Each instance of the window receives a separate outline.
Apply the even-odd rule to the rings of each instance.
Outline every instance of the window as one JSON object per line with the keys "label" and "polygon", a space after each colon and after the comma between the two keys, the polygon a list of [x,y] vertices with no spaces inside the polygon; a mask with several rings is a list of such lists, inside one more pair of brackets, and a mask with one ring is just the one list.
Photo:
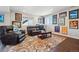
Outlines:
{"label": "window", "polygon": [[52,25],[52,15],[48,15],[50,16],[46,16],[45,19],[45,24],[48,25]]}
{"label": "window", "polygon": [[38,23],[41,24],[45,24],[45,18],[44,17],[40,17],[39,19],[38,17]]}

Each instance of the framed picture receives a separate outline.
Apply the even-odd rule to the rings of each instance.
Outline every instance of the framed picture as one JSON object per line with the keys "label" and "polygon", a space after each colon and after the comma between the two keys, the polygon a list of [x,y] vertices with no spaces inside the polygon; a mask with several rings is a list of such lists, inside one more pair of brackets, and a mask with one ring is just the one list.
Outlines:
{"label": "framed picture", "polygon": [[57,24],[57,15],[53,15],[52,19],[52,23],[55,24]]}
{"label": "framed picture", "polygon": [[19,28],[21,28],[21,22],[13,21],[12,20],[12,25],[14,25],[18,27]]}
{"label": "framed picture", "polygon": [[60,26],[55,26],[54,32],[55,31],[56,32],[60,32]]}
{"label": "framed picture", "polygon": [[24,23],[28,22],[28,20],[25,20],[21,23],[25,24]]}
{"label": "framed picture", "polygon": [[0,23],[3,23],[4,21],[4,16],[0,15]]}
{"label": "framed picture", "polygon": [[61,17],[60,19],[59,17],[59,25],[65,25],[65,17]]}
{"label": "framed picture", "polygon": [[75,21],[69,21],[69,28],[74,29],[78,29],[78,20],[73,20]]}
{"label": "framed picture", "polygon": [[69,11],[69,19],[78,19],[79,17],[79,9],[75,9],[77,10],[73,10]]}
{"label": "framed picture", "polygon": [[64,26],[63,28],[62,26],[62,32],[63,34],[67,34],[68,32],[68,28]]}
{"label": "framed picture", "polygon": [[63,13],[59,13],[59,17],[61,18],[62,17],[66,17],[67,16],[67,12],[61,12]]}
{"label": "framed picture", "polygon": [[22,17],[22,21],[21,21],[23,24],[27,22],[28,22],[29,18],[27,17]]}

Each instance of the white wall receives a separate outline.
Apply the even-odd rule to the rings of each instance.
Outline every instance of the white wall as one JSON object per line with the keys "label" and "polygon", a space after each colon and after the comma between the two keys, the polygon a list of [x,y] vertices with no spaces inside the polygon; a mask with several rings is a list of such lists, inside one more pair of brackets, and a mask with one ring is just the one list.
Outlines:
{"label": "white wall", "polygon": [[53,31],[52,19],[52,15],[47,15],[49,16],[45,16],[45,29],[48,31]]}
{"label": "white wall", "polygon": [[[51,18],[49,17],[50,15],[56,15],[57,14],[57,17],[59,19],[59,13],[64,12],[64,11],[67,11],[67,16],[65,20],[65,26],[67,26],[68,27],[68,35],[72,37],[79,38],[79,29],[69,29],[69,21],[71,20],[69,19],[69,12],[70,10],[73,10],[78,8],[79,9],[79,7],[72,7],[73,8],[67,9],[67,10],[64,10],[54,14],[51,14],[47,16],[45,16],[45,19],[48,20],[48,21],[45,22],[48,22],[49,21],[49,18],[51,20]],[[58,24],[55,24],[55,25],[54,24],[50,27],[50,25],[48,27],[50,27],[50,28],[46,28],[52,30],[54,32],[54,27],[57,26]],[[60,31],[60,33],[59,34],[62,34],[62,32]],[[62,26],[60,26],[60,30],[61,30],[61,28]],[[75,19],[79,21],[79,19]],[[51,24],[51,23],[50,23]]]}
{"label": "white wall", "polygon": [[11,21],[15,21],[15,12],[10,12],[10,17]]}
{"label": "white wall", "polygon": [[38,24],[38,19],[39,17],[38,16],[34,16],[33,22],[33,26],[34,25]]}
{"label": "white wall", "polygon": [[11,23],[10,14],[11,13],[4,13],[4,22],[2,23],[0,23],[0,26],[9,25],[13,24]]}
{"label": "white wall", "polygon": [[4,22],[2,23],[0,23],[0,26],[9,25],[11,25],[10,12],[10,10],[8,6],[0,6],[0,15],[4,15]]}
{"label": "white wall", "polygon": [[24,17],[25,19],[27,16],[27,20],[28,18],[29,20],[28,24],[22,24],[21,29],[25,30],[27,35],[27,26],[31,26],[35,24],[33,23],[34,21],[34,17],[33,16],[28,14],[22,13],[22,21]]}
{"label": "white wall", "polygon": [[[79,38],[79,27],[78,25],[78,29],[69,29],[68,33],[69,31],[69,35]],[[79,7],[74,7],[70,9],[69,8],[69,12],[70,10],[79,9]],[[79,23],[79,19],[75,19],[73,20],[78,20],[78,24]],[[70,21],[70,20],[69,19],[69,21]]]}

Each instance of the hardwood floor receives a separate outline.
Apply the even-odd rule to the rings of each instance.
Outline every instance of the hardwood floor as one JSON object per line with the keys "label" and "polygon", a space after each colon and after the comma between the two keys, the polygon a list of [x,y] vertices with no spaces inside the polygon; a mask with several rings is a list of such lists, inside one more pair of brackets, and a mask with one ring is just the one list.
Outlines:
{"label": "hardwood floor", "polygon": [[58,45],[52,50],[55,52],[79,52],[79,40],[77,39],[68,38],[66,39]]}
{"label": "hardwood floor", "polygon": [[56,35],[52,35],[52,37],[48,38],[42,40],[40,39],[36,36],[30,37],[32,36],[26,36],[26,39],[21,43],[17,45],[13,46],[8,46],[3,49],[3,52],[79,52],[79,40],[78,39],[74,39],[60,36]]}

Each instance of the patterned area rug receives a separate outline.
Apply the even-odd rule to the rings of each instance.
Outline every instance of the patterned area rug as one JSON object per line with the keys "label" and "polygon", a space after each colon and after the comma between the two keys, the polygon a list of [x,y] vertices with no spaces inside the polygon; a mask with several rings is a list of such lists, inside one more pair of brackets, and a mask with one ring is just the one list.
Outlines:
{"label": "patterned area rug", "polygon": [[31,37],[33,36],[26,36],[26,39],[21,43],[15,46],[11,46],[8,50],[8,52],[48,52],[52,49],[51,48],[57,47],[56,46],[64,40],[67,39],[65,37],[54,35],[51,36],[53,37],[47,38],[42,40],[36,36]]}

